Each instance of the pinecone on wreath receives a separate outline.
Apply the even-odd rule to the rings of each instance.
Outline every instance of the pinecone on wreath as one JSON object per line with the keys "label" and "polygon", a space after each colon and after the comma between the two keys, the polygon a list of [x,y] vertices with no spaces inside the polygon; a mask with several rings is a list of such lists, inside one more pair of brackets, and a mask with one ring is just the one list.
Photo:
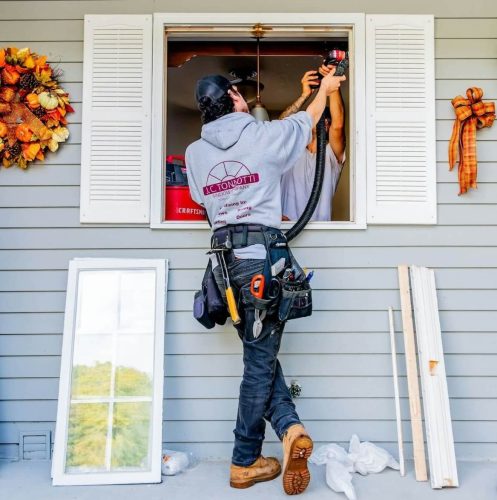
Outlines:
{"label": "pinecone on wreath", "polygon": [[46,114],[47,110],[41,107],[32,110],[32,112],[37,118],[41,118]]}
{"label": "pinecone on wreath", "polygon": [[9,154],[11,158],[15,158],[19,156],[21,153],[21,146],[19,142],[15,142],[12,146],[7,145],[4,152],[9,153]]}
{"label": "pinecone on wreath", "polygon": [[38,85],[38,81],[33,73],[25,73],[27,74],[23,74],[20,78],[19,85],[21,89],[26,90],[30,90]]}

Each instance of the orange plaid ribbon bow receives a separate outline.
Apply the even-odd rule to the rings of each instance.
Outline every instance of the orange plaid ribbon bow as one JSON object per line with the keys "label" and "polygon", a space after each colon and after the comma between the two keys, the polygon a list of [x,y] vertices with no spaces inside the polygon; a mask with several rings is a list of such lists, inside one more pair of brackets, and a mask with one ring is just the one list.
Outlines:
{"label": "orange plaid ribbon bow", "polygon": [[451,101],[456,114],[456,119],[454,123],[452,135],[449,144],[449,170],[452,170],[457,161],[458,153],[459,155],[459,164],[458,173],[460,189],[459,195],[466,193],[469,188],[476,188],[477,168],[476,137],[476,130],[485,127],[491,127],[495,118],[495,104],[492,102],[482,102],[483,90],[477,87],[468,88],[466,92],[467,99],[462,96],[457,96]]}

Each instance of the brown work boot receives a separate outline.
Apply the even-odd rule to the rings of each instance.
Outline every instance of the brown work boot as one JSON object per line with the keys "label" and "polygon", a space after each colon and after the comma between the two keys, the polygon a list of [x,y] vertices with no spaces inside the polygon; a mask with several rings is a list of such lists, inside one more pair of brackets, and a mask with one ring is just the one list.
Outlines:
{"label": "brown work boot", "polygon": [[252,465],[244,467],[231,464],[230,473],[230,486],[239,489],[251,487],[258,482],[262,482],[271,480],[277,477],[281,472],[281,468],[280,464],[276,458],[270,457],[266,458],[261,455]]}
{"label": "brown work boot", "polygon": [[288,428],[283,438],[283,451],[284,455],[283,470],[283,485],[285,493],[292,495],[303,493],[310,481],[310,473],[307,465],[307,461],[312,452],[313,446],[313,442],[302,424],[295,424]]}

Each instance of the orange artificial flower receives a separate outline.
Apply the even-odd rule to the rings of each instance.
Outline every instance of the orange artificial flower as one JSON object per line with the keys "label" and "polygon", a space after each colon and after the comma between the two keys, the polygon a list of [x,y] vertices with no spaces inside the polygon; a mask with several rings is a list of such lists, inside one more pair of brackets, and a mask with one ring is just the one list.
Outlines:
{"label": "orange artificial flower", "polygon": [[47,58],[47,56],[41,56],[43,57],[38,57],[35,61],[35,69],[39,70],[45,65]]}
{"label": "orange artificial flower", "polygon": [[40,151],[40,144],[36,142],[29,144],[23,144],[22,147],[22,154],[24,158],[28,161],[33,161],[36,157],[37,155]]}
{"label": "orange artificial flower", "polygon": [[5,65],[5,49],[0,49],[0,68],[3,68]]}
{"label": "orange artificial flower", "polygon": [[52,132],[48,127],[44,126],[37,130],[37,134],[40,139],[43,140],[49,140],[52,136]]}
{"label": "orange artificial flower", "polygon": [[33,134],[28,125],[24,123],[20,123],[17,127],[15,132],[16,138],[22,142],[29,142],[31,139]]}
{"label": "orange artificial flower", "polygon": [[3,83],[7,84],[8,85],[15,85],[18,81],[20,77],[20,75],[18,71],[13,67],[9,65],[6,65],[1,74]]}
{"label": "orange artificial flower", "polygon": [[17,71],[21,74],[27,73],[30,72],[30,69],[24,67],[18,64],[15,67],[16,71]]}
{"label": "orange artificial flower", "polygon": [[24,63],[24,67],[25,67],[29,69],[33,69],[35,66],[35,62],[32,56],[30,55],[25,59]]}
{"label": "orange artificial flower", "polygon": [[40,149],[36,155],[36,159],[37,159],[41,161],[43,161],[45,159],[43,151]]}
{"label": "orange artificial flower", "polygon": [[2,138],[6,136],[8,132],[8,129],[6,123],[0,121],[0,138]]}
{"label": "orange artificial flower", "polygon": [[27,94],[26,97],[25,97],[29,107],[32,109],[36,109],[40,107],[39,98],[38,100],[38,95],[34,93],[29,93],[31,94]]}
{"label": "orange artificial flower", "polygon": [[1,87],[0,90],[0,99],[5,102],[10,102],[14,99],[15,95],[15,91],[10,87]]}
{"label": "orange artificial flower", "polygon": [[2,102],[0,102],[0,115],[7,114],[11,112],[12,108],[11,104]]}

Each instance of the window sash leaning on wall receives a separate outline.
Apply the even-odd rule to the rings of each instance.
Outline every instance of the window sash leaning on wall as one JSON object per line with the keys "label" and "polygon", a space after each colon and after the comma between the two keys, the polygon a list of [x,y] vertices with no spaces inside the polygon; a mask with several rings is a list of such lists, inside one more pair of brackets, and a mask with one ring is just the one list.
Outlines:
{"label": "window sash leaning on wall", "polygon": [[[64,329],[59,390],[52,470],[53,485],[121,484],[161,482],[164,364],[164,339],[168,261],[163,259],[129,259],[85,258],[70,260],[69,267],[64,322]],[[114,467],[114,470],[88,470],[70,471],[67,464],[70,415],[70,407],[78,401],[88,405],[97,405],[101,403],[109,405],[108,412],[106,452],[106,468],[110,469],[110,433],[115,428],[113,418],[114,403],[121,405],[128,403],[134,404],[142,402],[150,403],[150,409],[148,431],[148,465],[141,470],[128,470],[129,467]],[[137,271],[154,271],[153,282],[149,284],[149,291],[154,293],[155,299],[154,308],[147,320],[146,325],[135,322],[121,324],[120,315],[126,313],[125,305],[120,302],[123,295],[122,289],[118,286],[115,301],[117,305],[116,309],[106,306],[107,317],[119,318],[111,327],[106,328],[100,314],[86,315],[86,323],[80,320],[78,325],[78,317],[83,318],[84,309],[81,304],[80,285],[81,273],[98,272],[106,273],[128,271],[132,274]],[[121,393],[116,395],[115,386],[117,364],[119,360],[117,353],[119,346],[116,335],[123,341],[127,336],[132,338],[138,335],[153,336],[148,354],[153,361],[151,382],[148,395],[143,393],[132,396]],[[105,394],[88,394],[73,383],[74,369],[74,360],[77,349],[78,332],[83,333],[86,340],[112,336],[113,341],[110,350],[111,370],[109,392]],[[79,327],[86,324],[86,330]],[[98,357],[93,359],[98,363]]]}

